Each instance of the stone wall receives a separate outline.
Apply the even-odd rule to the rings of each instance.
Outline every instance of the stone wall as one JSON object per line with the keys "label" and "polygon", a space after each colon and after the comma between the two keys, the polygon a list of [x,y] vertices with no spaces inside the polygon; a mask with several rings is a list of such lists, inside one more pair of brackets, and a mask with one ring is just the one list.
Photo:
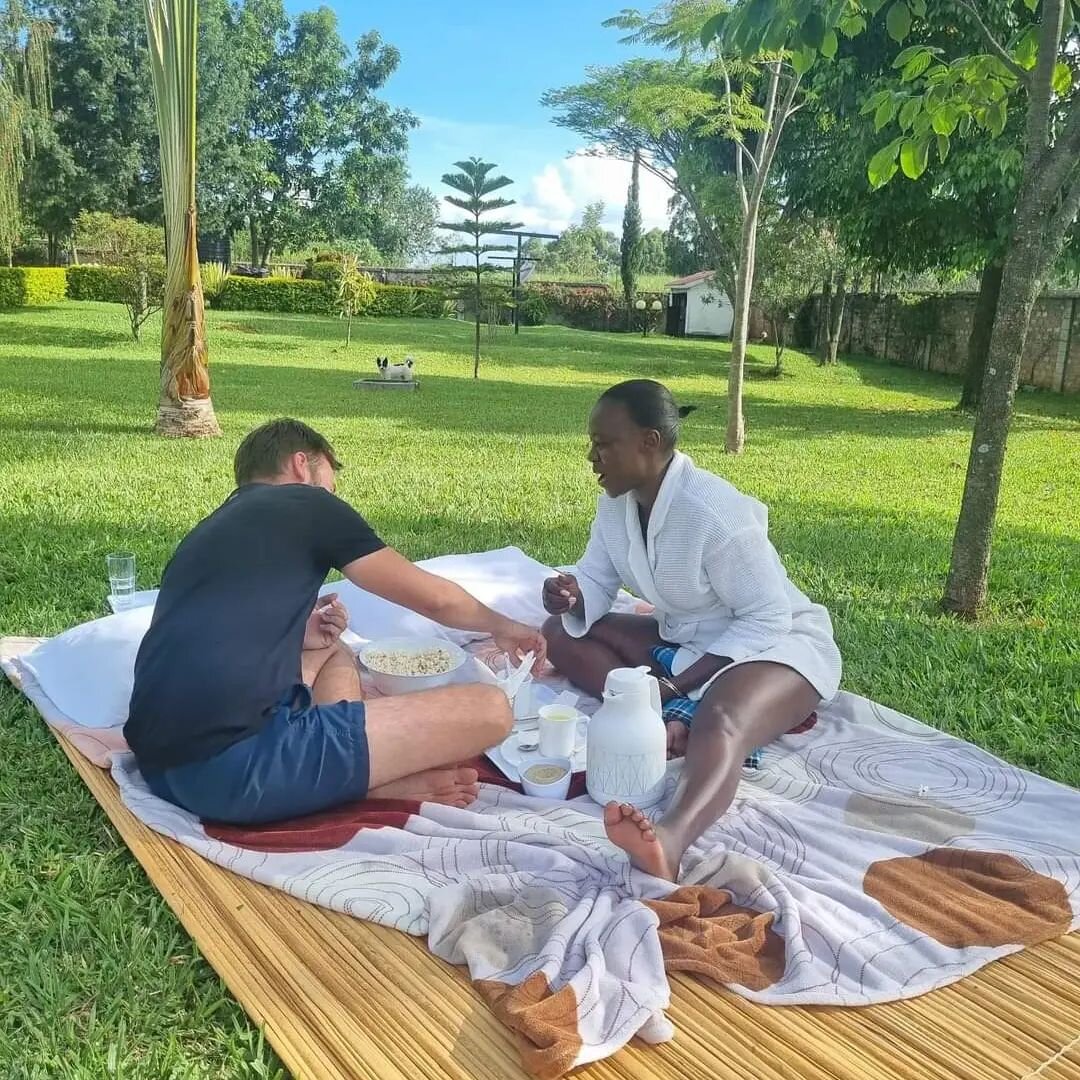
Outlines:
{"label": "stone wall", "polygon": [[[886,295],[861,294],[848,298],[841,340],[842,351],[873,356],[913,368],[962,375],[966,364],[967,346],[976,300],[973,292],[940,295],[926,294]],[[1020,384],[1061,392],[1080,393],[1080,293],[1047,293],[1035,304],[1020,372]]]}

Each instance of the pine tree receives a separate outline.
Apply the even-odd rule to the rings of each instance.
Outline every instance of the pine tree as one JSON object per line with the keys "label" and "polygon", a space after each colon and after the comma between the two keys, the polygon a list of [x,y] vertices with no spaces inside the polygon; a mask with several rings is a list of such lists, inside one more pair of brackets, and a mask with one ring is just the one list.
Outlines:
{"label": "pine tree", "polygon": [[481,220],[484,215],[514,205],[514,200],[486,197],[514,182],[506,176],[489,176],[495,165],[475,157],[454,164],[460,172],[443,174],[442,182],[454,190],[462,193],[462,197],[450,195],[444,197],[446,202],[466,212],[470,216],[459,222],[440,222],[440,228],[470,236],[470,242],[457,245],[443,245],[441,253],[448,256],[462,254],[472,256],[471,282],[461,284],[458,293],[473,303],[475,317],[474,378],[479,376],[481,310],[485,292],[483,284],[484,275],[499,268],[482,260],[484,256],[493,252],[514,250],[511,245],[483,243],[484,236],[504,233],[520,228],[522,224],[504,220]]}
{"label": "pine tree", "polygon": [[631,178],[624,214],[621,247],[621,263],[620,267],[627,315],[627,326],[629,330],[632,316],[634,297],[637,290],[637,280],[641,272],[643,259],[642,224],[640,205],[639,173],[640,169],[640,152],[634,151]]}

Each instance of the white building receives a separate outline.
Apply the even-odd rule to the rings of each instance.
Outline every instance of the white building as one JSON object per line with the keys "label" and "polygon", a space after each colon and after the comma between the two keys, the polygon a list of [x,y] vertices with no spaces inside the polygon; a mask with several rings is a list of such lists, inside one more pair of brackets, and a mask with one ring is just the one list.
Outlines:
{"label": "white building", "polygon": [[667,283],[668,303],[666,332],[673,336],[702,336],[725,337],[730,335],[733,322],[733,307],[728,297],[718,285],[713,283],[713,271],[702,271]]}

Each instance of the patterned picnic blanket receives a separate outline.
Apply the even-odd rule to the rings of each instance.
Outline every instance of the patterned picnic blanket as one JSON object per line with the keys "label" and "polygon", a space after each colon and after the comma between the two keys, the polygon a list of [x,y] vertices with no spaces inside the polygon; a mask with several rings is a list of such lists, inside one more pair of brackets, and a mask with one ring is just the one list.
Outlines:
{"label": "patterned picnic blanket", "polygon": [[[526,1066],[546,1078],[614,1053],[635,1035],[652,1042],[670,1038],[668,972],[682,970],[714,979],[742,996],[766,1004],[860,1005],[912,997],[954,981],[999,957],[1080,927],[1080,793],[1009,765],[971,745],[861,697],[841,693],[815,720],[766,748],[759,769],[746,770],[733,808],[688,852],[678,886],[635,871],[604,835],[599,808],[584,795],[580,777],[566,804],[528,798],[490,768],[477,803],[465,810],[429,804],[364,801],[311,817],[248,830],[209,824],[151,795],[130,755],[111,745],[102,751],[128,807],[146,824],[230,870],[323,906],[423,937],[435,955],[467,967],[473,983],[501,1019],[518,1033]],[[71,726],[16,655],[11,639],[0,644],[0,662],[53,726]],[[680,764],[672,763],[668,784],[673,787]]]}

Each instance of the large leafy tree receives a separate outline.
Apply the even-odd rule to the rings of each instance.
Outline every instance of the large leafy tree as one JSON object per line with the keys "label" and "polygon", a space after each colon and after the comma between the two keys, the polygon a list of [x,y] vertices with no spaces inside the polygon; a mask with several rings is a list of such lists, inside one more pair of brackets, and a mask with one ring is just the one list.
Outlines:
{"label": "large leafy tree", "polygon": [[277,247],[344,235],[354,239],[361,230],[372,228],[368,208],[393,198],[405,185],[404,158],[409,130],[417,121],[407,110],[395,109],[375,95],[399,64],[399,52],[373,32],[363,35],[352,55],[339,35],[335,13],[326,7],[300,14],[260,80],[249,137],[263,147],[265,172],[246,194],[254,260],[264,265]]}
{"label": "large leafy tree", "polygon": [[196,143],[198,0],[145,0],[145,11],[161,159],[161,175],[166,231],[166,264],[157,431],[162,435],[198,437],[220,434],[211,399],[204,317],[204,304],[197,250],[196,174]]}
{"label": "large leafy tree", "polygon": [[620,265],[620,243],[615,234],[603,226],[605,204],[599,201],[587,205],[583,210],[581,221],[567,227],[558,239],[548,243],[537,239],[527,242],[526,253],[535,258],[546,275],[567,280],[606,281]]}
{"label": "large leafy tree", "polygon": [[49,98],[49,67],[48,44],[53,32],[49,24],[31,16],[19,0],[9,0],[0,14],[0,251],[10,263],[12,247],[19,234],[21,223],[20,193],[26,164],[34,149],[36,129],[48,114]]}
{"label": "large leafy tree", "polygon": [[507,176],[491,174],[498,166],[475,157],[455,163],[456,172],[443,174],[442,183],[460,194],[443,196],[447,203],[465,212],[466,216],[461,220],[440,222],[440,228],[468,237],[468,242],[444,245],[441,253],[453,259],[463,255],[472,263],[467,284],[459,282],[459,291],[465,295],[474,311],[475,331],[473,376],[479,378],[482,309],[485,297],[484,276],[500,268],[485,260],[485,255],[512,250],[512,245],[486,242],[485,236],[502,234],[521,228],[521,224],[505,219],[493,219],[487,216],[515,205],[515,200],[491,196],[514,182]]}
{"label": "large leafy tree", "polygon": [[154,167],[157,148],[145,30],[140,5],[114,0],[49,0],[44,12],[57,31],[53,51],[53,119],[30,174],[26,200],[28,212],[50,239],[53,257],[72,231],[74,221],[83,209],[144,218],[161,218],[156,185],[146,183]]}
{"label": "large leafy tree", "polygon": [[[898,42],[905,42],[916,20],[963,19],[978,35],[979,45],[972,50],[963,37],[950,46],[913,45],[896,59],[908,85],[901,89],[881,91],[866,103],[866,110],[892,109],[898,133],[871,157],[867,175],[876,187],[889,183],[898,172],[917,180],[928,168],[931,152],[944,157],[955,138],[998,138],[1007,130],[1010,110],[1018,110],[1023,119],[1019,184],[1009,220],[1000,291],[943,602],[945,609],[973,617],[985,600],[993,528],[1020,364],[1035,301],[1062,251],[1064,239],[1080,211],[1080,99],[1076,62],[1080,47],[1080,10],[1069,0],[1025,0],[1021,3],[994,2],[994,12],[1009,21],[1009,36],[996,33],[981,7],[968,0],[892,0],[884,13],[888,31]],[[845,0],[807,21],[801,0],[744,0],[727,19],[709,21],[703,35],[720,34],[733,46],[750,52],[773,44],[798,53],[812,62],[840,18],[864,24],[884,8],[880,0]]]}

